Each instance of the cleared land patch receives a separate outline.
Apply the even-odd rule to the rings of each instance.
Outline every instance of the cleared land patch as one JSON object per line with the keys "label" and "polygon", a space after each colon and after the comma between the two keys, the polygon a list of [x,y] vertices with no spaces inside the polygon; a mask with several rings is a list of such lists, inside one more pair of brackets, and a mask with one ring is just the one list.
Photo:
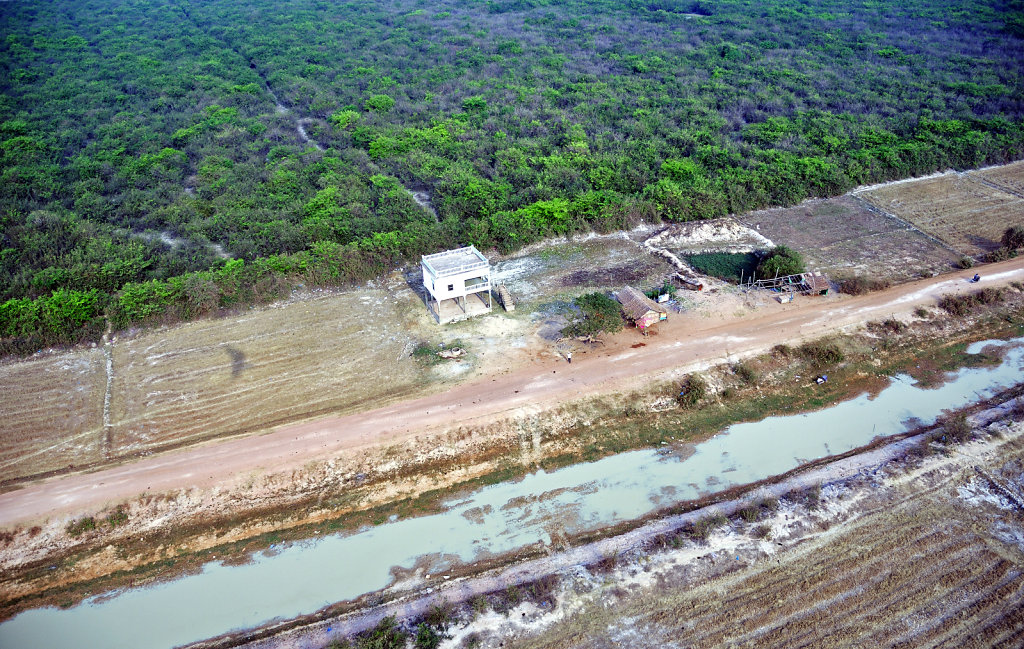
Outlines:
{"label": "cleared land patch", "polygon": [[114,379],[112,404],[112,453],[117,455],[207,438],[252,431],[319,413],[338,411],[411,391],[421,378],[416,365],[408,356],[414,340],[405,319],[425,314],[410,293],[398,299],[378,287],[294,302],[224,320],[204,320],[121,340],[114,346]]}
{"label": "cleared land patch", "polygon": [[604,236],[590,238],[581,242],[543,246],[524,254],[494,264],[494,283],[505,283],[518,300],[530,307],[561,296],[573,296],[585,289],[617,289],[628,283],[643,286],[660,282],[674,268],[662,259],[648,254],[635,242],[624,236]]}
{"label": "cleared land patch", "polygon": [[106,383],[103,349],[91,348],[0,365],[0,422],[0,476],[6,478],[92,463],[103,458],[103,401]]}
{"label": "cleared land patch", "polygon": [[984,172],[970,173],[952,172],[911,182],[894,183],[857,191],[856,195],[874,206],[907,222],[942,241],[963,254],[974,255],[984,254],[998,248],[1001,237],[1007,226],[1024,223],[1024,198],[1010,193],[983,181],[991,178],[990,182],[1010,187],[1020,185],[1024,178],[1024,166],[1012,165]]}
{"label": "cleared land patch", "polygon": [[996,185],[1006,191],[1024,199],[1024,161],[1019,161],[1011,164],[969,172],[968,175]]}
{"label": "cleared land patch", "polygon": [[[898,282],[950,271],[958,255],[920,233],[910,229],[898,221],[873,211],[851,196],[847,195],[838,198],[809,200],[793,207],[754,211],[741,217],[741,221],[776,243],[792,247],[805,257],[808,268],[836,275],[869,275]],[[901,188],[913,183],[905,183]]]}

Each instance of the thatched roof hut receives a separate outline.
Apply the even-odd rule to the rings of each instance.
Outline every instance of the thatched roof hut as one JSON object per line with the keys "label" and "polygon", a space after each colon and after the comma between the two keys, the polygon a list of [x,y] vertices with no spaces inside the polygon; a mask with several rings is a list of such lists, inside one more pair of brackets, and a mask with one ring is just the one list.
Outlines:
{"label": "thatched roof hut", "polygon": [[622,306],[623,313],[639,328],[644,329],[662,320],[667,320],[667,309],[648,298],[641,292],[629,285],[616,293],[616,298]]}

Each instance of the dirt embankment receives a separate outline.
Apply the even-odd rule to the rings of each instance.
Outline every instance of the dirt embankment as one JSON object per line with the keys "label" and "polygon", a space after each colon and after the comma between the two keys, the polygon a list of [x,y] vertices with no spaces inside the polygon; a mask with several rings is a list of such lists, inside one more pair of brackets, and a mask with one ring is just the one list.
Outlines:
{"label": "dirt embankment", "polygon": [[[885,373],[914,357],[922,372],[942,372],[949,344],[935,342],[1019,333],[1006,322],[1020,319],[1019,293],[1000,317],[979,316],[971,320],[954,320],[933,311],[900,334],[880,328],[841,341],[849,357],[844,367],[828,371],[833,380],[822,389],[807,390],[807,362],[795,351],[774,353],[744,361],[742,369],[730,363],[706,373],[715,402],[709,407],[687,412],[674,406],[675,383],[654,383],[637,392],[586,396],[547,410],[522,408],[496,422],[472,423],[432,433],[421,433],[386,446],[349,448],[325,461],[305,464],[285,472],[249,473],[231,489],[219,487],[150,494],[128,501],[120,511],[112,505],[92,514],[92,526],[82,525],[72,537],[65,519],[52,519],[36,528],[23,527],[1,540],[0,565],[6,577],[1,585],[6,616],[21,608],[46,603],[66,604],[119,584],[138,584],[198,567],[214,557],[244,557],[246,553],[285,539],[299,539],[385,520],[391,513],[404,517],[435,510],[454,485],[464,489],[514,477],[542,465],[548,468],[663,442],[696,442],[736,420],[817,407],[883,385]],[[920,355],[923,348],[936,349],[936,358]]]}
{"label": "dirt embankment", "polygon": [[[497,648],[514,637],[518,646],[599,646],[609,633],[639,627],[631,646],[659,648],[680,637],[711,645],[746,639],[763,646],[790,646],[797,637],[901,640],[904,646],[930,646],[935,637],[984,643],[1017,638],[1024,625],[1013,613],[1024,601],[1024,579],[1014,567],[1024,558],[1024,508],[1013,495],[1024,491],[1024,400],[1019,398],[972,414],[970,442],[951,446],[932,441],[945,438],[942,430],[919,433],[767,482],[737,498],[677,515],[663,516],[622,534],[468,577],[426,584],[419,580],[397,583],[384,594],[391,602],[340,615],[326,610],[312,617],[198,643],[194,647],[269,649],[322,646],[369,630],[389,615],[411,634],[422,621],[437,623],[454,640]],[[910,630],[902,623],[909,616],[916,621]]]}

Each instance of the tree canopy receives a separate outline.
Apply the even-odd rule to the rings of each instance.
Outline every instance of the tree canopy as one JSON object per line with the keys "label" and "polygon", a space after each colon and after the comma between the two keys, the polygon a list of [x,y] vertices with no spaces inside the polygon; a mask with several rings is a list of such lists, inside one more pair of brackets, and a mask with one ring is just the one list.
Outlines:
{"label": "tree canopy", "polygon": [[[1024,152],[1024,13],[990,0],[849,3],[836,0],[727,0],[709,3],[521,0],[386,0],[173,3],[160,0],[50,0],[38,3],[1,3],[0,78],[0,315],[4,346],[21,337],[21,347],[98,335],[82,315],[45,320],[51,301],[86,295],[97,316],[108,313],[117,325],[198,316],[214,309],[277,297],[292,283],[339,284],[358,280],[424,253],[470,243],[509,252],[541,238],[593,229],[604,233],[645,221],[699,219],[841,193],[861,184],[1018,159]],[[420,206],[407,189],[427,190],[434,211]]]}

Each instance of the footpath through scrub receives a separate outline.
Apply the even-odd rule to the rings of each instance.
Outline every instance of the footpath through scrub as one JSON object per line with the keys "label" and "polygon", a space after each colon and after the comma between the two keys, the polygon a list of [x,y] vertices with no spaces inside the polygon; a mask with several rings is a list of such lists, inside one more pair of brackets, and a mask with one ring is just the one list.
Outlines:
{"label": "footpath through scrub", "polygon": [[356,414],[283,426],[266,435],[216,442],[172,452],[91,473],[60,476],[0,494],[0,526],[9,526],[45,517],[84,510],[124,501],[145,494],[192,488],[233,488],[255,473],[286,472],[347,449],[392,444],[428,431],[493,420],[524,410],[536,410],[588,394],[620,392],[638,385],[643,377],[709,365],[766,350],[778,343],[814,338],[863,322],[909,313],[917,306],[933,306],[941,296],[962,294],[1024,280],[1024,257],[983,267],[980,284],[968,283],[969,275],[948,275],[912,282],[881,292],[834,301],[803,300],[760,317],[696,320],[678,316],[664,324],[658,336],[647,339],[645,347],[603,349],[578,358],[574,364],[541,362],[505,375],[465,383],[446,392]]}

